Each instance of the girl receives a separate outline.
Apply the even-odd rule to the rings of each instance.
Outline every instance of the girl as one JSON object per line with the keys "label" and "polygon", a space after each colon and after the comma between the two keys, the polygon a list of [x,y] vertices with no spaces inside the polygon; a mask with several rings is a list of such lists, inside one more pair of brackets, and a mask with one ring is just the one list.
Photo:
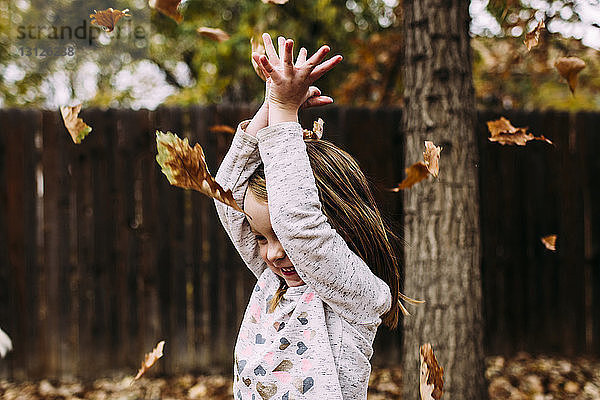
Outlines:
{"label": "girl", "polygon": [[324,140],[305,139],[296,115],[300,107],[326,104],[334,101],[309,85],[341,61],[341,55],[322,62],[329,49],[325,45],[307,60],[307,51],[302,47],[295,64],[292,59],[293,41],[279,38],[279,58],[268,34],[263,34],[267,56],[252,55],[268,78],[265,102],[251,121],[241,123],[216,176],[217,181],[226,189],[231,189],[236,201],[242,205],[250,218],[219,202],[215,203],[221,221],[244,261],[258,279],[242,322],[234,353],[234,398],[239,399],[323,399],[366,399],[373,339],[382,320],[391,328],[397,325],[399,313],[400,280],[395,236],[383,223],[364,175],[350,155]]}

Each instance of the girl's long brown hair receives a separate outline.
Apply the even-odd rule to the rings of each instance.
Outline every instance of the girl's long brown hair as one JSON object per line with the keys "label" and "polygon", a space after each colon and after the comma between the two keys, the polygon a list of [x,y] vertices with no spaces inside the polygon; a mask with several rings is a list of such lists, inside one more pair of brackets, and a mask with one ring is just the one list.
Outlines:
{"label": "girl's long brown hair", "polygon": [[[383,323],[392,329],[397,326],[400,313],[399,299],[404,296],[400,293],[401,278],[400,269],[400,239],[389,227],[382,217],[372,194],[368,180],[353,157],[326,140],[305,139],[305,143],[318,190],[323,212],[331,225],[342,237],[351,249],[370,267],[372,271],[389,285],[392,298],[392,306],[382,317]],[[267,195],[264,171],[261,165],[249,179],[249,188],[258,199],[267,202]],[[273,310],[287,288],[287,287],[283,282],[271,304]]]}

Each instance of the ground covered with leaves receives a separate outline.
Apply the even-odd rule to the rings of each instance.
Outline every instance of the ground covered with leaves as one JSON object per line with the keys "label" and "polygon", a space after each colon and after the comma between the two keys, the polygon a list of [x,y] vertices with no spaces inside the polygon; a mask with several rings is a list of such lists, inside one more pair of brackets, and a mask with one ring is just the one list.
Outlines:
{"label": "ground covered with leaves", "polygon": [[[533,400],[567,399],[588,400],[600,400],[600,360],[555,358],[542,356],[532,357],[526,354],[521,354],[514,358],[490,357],[486,359],[486,377],[490,399]],[[178,399],[232,399],[231,378],[222,376],[203,376],[185,375],[171,378],[152,378],[144,377],[132,384],[132,376],[108,379],[100,379],[90,382],[44,380],[36,382],[24,382],[18,383],[0,380],[0,398],[8,400],[50,399],[55,400],[67,400],[88,399],[93,400]],[[400,399],[401,372],[399,368],[377,369],[372,372],[369,388],[369,400]]]}

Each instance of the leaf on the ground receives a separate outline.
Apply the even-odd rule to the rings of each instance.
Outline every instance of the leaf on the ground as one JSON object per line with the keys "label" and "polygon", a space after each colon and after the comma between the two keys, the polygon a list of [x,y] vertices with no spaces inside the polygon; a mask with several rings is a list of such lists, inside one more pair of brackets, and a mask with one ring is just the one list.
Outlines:
{"label": "leaf on the ground", "polygon": [[260,55],[265,55],[266,53],[264,46],[261,41],[261,40],[257,38],[251,37],[250,41],[251,47],[251,59],[252,65],[257,75],[264,81],[266,81],[266,77],[259,66],[252,57],[252,53],[257,53]]}
{"label": "leaf on the ground", "polygon": [[197,32],[201,35],[213,40],[220,42],[227,41],[230,37],[231,36],[224,31],[218,28],[200,27],[198,29],[197,27]]}
{"label": "leaf on the ground", "polygon": [[79,144],[93,129],[85,123],[84,123],[82,119],[77,117],[83,105],[79,104],[75,106],[61,106],[60,109],[61,113],[65,126],[69,132],[71,136],[74,143]]}
{"label": "leaf on the ground", "polygon": [[424,160],[428,170],[433,176],[437,178],[439,174],[439,164],[440,154],[442,150],[442,147],[437,146],[436,147],[432,141],[425,141],[425,151],[423,154]]}
{"label": "leaf on the ground", "polygon": [[555,234],[550,234],[552,235],[548,235],[541,238],[541,241],[547,249],[552,251],[556,251],[556,245],[557,235]]}
{"label": "leaf on the ground", "polygon": [[438,400],[442,397],[443,391],[443,368],[439,366],[430,343],[426,343],[420,347],[420,390],[421,400]]}
{"label": "leaf on the ground", "polygon": [[213,133],[220,133],[235,134],[235,130],[232,126],[224,125],[220,124],[222,125],[214,125],[210,127],[209,126],[209,131]]}
{"label": "leaf on the ground", "polygon": [[579,73],[586,66],[585,62],[581,59],[577,57],[560,57],[555,61],[554,65],[557,70],[562,77],[567,80],[570,89],[573,95],[577,84],[577,77]]}
{"label": "leaf on the ground", "polygon": [[90,14],[90,18],[92,19],[91,24],[100,25],[105,31],[110,32],[114,30],[116,24],[119,19],[125,16],[132,16],[126,13],[130,10],[126,9],[122,11],[111,8],[107,8],[109,9],[98,11],[94,9],[94,14]]}
{"label": "leaf on the ground", "polygon": [[290,0],[262,0],[263,3],[268,4],[272,4],[281,5],[286,3]]}
{"label": "leaf on the ground", "polygon": [[150,368],[154,365],[157,360],[163,356],[163,349],[166,341],[160,341],[155,348],[151,352],[146,354],[145,357],[137,374],[134,378],[134,381],[138,379]]}
{"label": "leaf on the ground", "polygon": [[535,28],[530,32],[526,34],[526,37],[524,43],[529,51],[534,47],[538,45],[541,32],[541,30],[545,28],[544,20],[541,20]]}
{"label": "leaf on the ground", "polygon": [[424,161],[420,161],[405,169],[405,171],[407,176],[403,181],[399,183],[397,187],[389,190],[395,192],[408,188],[423,180],[429,175],[429,171],[427,165]]}
{"label": "leaf on the ground", "polygon": [[171,184],[186,189],[192,189],[200,192],[225,204],[241,212],[245,212],[238,205],[234,199],[231,190],[224,190],[214,179],[211,175],[206,164],[205,157],[202,147],[197,143],[193,148],[189,145],[187,138],[182,139],[170,132],[164,133],[160,131],[156,131],[156,140],[158,153],[156,159],[165,175]]}
{"label": "leaf on the ground", "polygon": [[181,1],[182,0],[149,0],[149,6],[155,9],[179,23],[183,20],[183,15],[179,12],[178,7]]}
{"label": "leaf on the ground", "polygon": [[318,118],[317,120],[313,122],[313,129],[311,130],[307,129],[303,129],[303,138],[306,139],[310,139],[317,140],[321,139],[323,134],[324,128],[324,122],[322,118]]}
{"label": "leaf on the ground", "polygon": [[500,119],[491,121],[487,121],[488,130],[490,131],[491,135],[488,139],[493,142],[497,142],[502,145],[516,145],[525,146],[529,140],[539,140],[544,141],[552,145],[553,143],[548,139],[543,136],[535,137],[533,134],[527,133],[527,128],[518,128],[513,126],[509,120],[504,117],[500,117]]}

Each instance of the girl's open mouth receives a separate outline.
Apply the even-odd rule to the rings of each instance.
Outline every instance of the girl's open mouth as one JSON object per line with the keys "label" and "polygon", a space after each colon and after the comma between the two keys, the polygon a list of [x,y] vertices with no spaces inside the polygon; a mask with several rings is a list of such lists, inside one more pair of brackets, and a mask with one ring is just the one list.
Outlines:
{"label": "girl's open mouth", "polygon": [[296,274],[295,268],[293,267],[288,267],[284,268],[281,268],[282,273],[287,276],[293,275]]}

